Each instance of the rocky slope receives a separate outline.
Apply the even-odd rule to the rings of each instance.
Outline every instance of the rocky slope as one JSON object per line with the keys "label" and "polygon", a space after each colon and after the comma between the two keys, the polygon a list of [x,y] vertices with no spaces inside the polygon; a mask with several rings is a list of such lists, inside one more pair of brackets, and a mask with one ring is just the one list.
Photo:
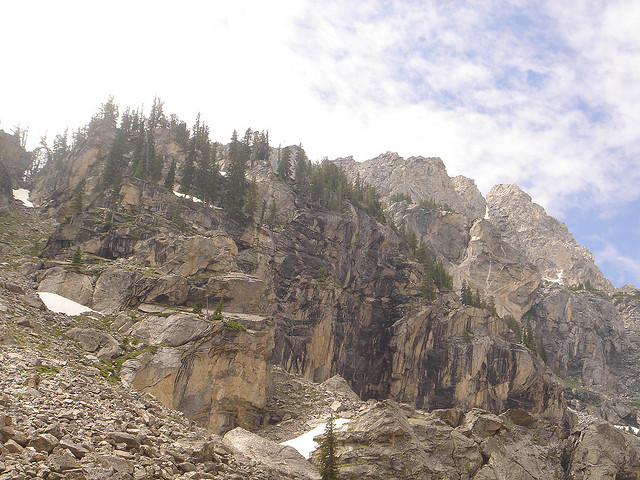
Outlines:
{"label": "rocky slope", "polygon": [[[193,478],[233,478],[235,465],[253,463],[259,472],[279,478],[316,478],[317,472],[304,458],[276,444],[322,421],[330,409],[353,419],[339,434],[344,478],[439,478],[507,478],[572,478],[631,477],[638,473],[636,441],[605,423],[578,423],[566,404],[612,420],[635,424],[639,354],[634,333],[634,294],[621,304],[585,249],[579,246],[565,228],[514,186],[496,186],[485,202],[472,181],[464,177],[449,178],[441,159],[415,157],[404,159],[389,153],[359,165],[351,159],[337,160],[351,177],[377,186],[388,201],[396,193],[410,194],[413,200],[391,203],[382,218],[369,215],[366,201],[347,200],[348,186],[330,202],[314,200],[319,185],[275,176],[272,156],[252,162],[245,175],[252,180],[256,210],[253,221],[235,217],[215,203],[184,199],[157,183],[131,177],[134,153],[123,153],[123,176],[110,192],[101,180],[106,153],[121,130],[106,116],[59,162],[46,167],[32,180],[32,196],[39,210],[17,206],[0,219],[2,240],[2,341],[6,352],[27,366],[10,372],[22,380],[37,352],[54,380],[69,383],[76,374],[96,393],[101,378],[121,383],[123,392],[142,391],[201,427],[227,436],[205,440],[224,443],[230,461],[195,461],[195,450],[162,464],[164,438],[153,432],[161,457],[137,444],[97,437],[83,448],[145,465],[122,474],[142,478],[157,475]],[[188,156],[166,127],[153,132],[161,177],[171,164],[186,165]],[[56,293],[97,310],[73,318],[44,311],[36,293]],[[435,286],[433,272],[418,262],[418,244],[451,275],[453,287]],[[75,458],[74,469],[86,477],[97,464],[66,447]],[[610,442],[611,456],[598,458],[597,443]],[[471,288],[472,298],[462,299],[458,293],[463,284]],[[50,468],[48,457],[37,457],[38,469]],[[221,178],[218,192],[224,198],[229,180]],[[117,435],[139,435],[130,424]],[[37,426],[22,429],[28,437],[40,433]],[[81,366],[78,372],[64,370],[72,362]],[[219,146],[220,155],[232,155],[226,147]]]}

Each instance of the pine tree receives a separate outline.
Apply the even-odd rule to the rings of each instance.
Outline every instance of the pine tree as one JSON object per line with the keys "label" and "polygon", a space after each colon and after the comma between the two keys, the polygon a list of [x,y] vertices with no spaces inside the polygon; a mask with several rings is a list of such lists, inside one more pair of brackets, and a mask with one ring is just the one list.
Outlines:
{"label": "pine tree", "polygon": [[177,161],[173,160],[165,178],[164,185],[168,190],[173,191],[173,187],[175,182],[176,166],[176,162]]}
{"label": "pine tree", "polygon": [[291,151],[290,147],[285,147],[281,152],[281,154],[278,166],[278,175],[281,179],[285,180],[289,178],[291,174]]}
{"label": "pine tree", "polygon": [[310,169],[308,157],[300,144],[296,158],[295,169],[294,168],[296,187],[297,194],[308,200],[309,190],[309,173]]}
{"label": "pine tree", "polygon": [[79,272],[82,265],[82,253],[80,248],[79,246],[73,255],[71,260],[71,264],[73,268],[76,272]]}
{"label": "pine tree", "polygon": [[227,176],[227,190],[225,198],[225,206],[229,214],[242,219],[246,185],[246,174],[247,160],[245,148],[238,139],[237,133],[234,129],[229,147],[228,169]]}
{"label": "pine tree", "polygon": [[223,298],[220,298],[220,299],[217,305],[211,318],[213,320],[217,320],[222,321],[224,318],[222,314],[223,304]]}
{"label": "pine tree", "polygon": [[244,207],[244,211],[245,215],[249,220],[253,220],[257,209],[257,205],[258,197],[257,199],[258,192],[257,183],[255,178],[254,178],[247,189],[246,202]]}
{"label": "pine tree", "polygon": [[324,436],[320,444],[320,472],[322,480],[338,480],[339,468],[337,460],[337,443],[334,428],[335,430],[335,423],[333,415],[332,413],[327,422]]}

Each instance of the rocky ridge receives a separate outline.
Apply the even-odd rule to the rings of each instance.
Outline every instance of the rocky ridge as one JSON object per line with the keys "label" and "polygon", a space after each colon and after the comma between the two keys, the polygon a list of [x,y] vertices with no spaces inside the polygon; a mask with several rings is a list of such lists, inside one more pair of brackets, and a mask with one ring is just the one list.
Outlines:
{"label": "rocky ridge", "polygon": [[[247,174],[256,181],[257,205],[277,204],[266,221],[244,222],[232,218],[217,206],[181,199],[163,187],[125,176],[117,191],[107,197],[98,188],[102,159],[96,154],[113,140],[115,126],[104,121],[59,165],[36,176],[33,186],[40,212],[17,208],[3,218],[2,287],[6,297],[1,338],[11,353],[27,348],[82,364],[80,375],[116,380],[149,394],[217,433],[230,432],[225,444],[233,457],[263,465],[269,456],[285,455],[288,461],[269,467],[288,478],[313,476],[293,453],[254,436],[253,429],[268,437],[278,430],[299,433],[332,409],[354,420],[343,440],[342,462],[348,475],[419,478],[422,470],[432,475],[456,471],[454,478],[493,478],[514,469],[505,444],[519,444],[553,460],[522,468],[521,478],[589,478],[596,455],[587,440],[610,442],[618,450],[610,457],[596,459],[604,474],[628,476],[636,473],[635,444],[605,425],[580,425],[566,408],[565,393],[573,406],[609,419],[634,424],[638,350],[634,343],[631,306],[616,308],[607,285],[586,250],[578,246],[565,228],[515,188],[508,188],[485,203],[472,181],[463,177],[449,178],[441,160],[385,154],[361,166],[348,159],[339,161],[353,177],[375,184],[385,171],[389,179],[379,184],[388,200],[395,193],[411,193],[413,201],[433,199],[422,206],[398,201],[387,208],[387,217],[402,229],[379,222],[344,200],[337,210],[320,208],[298,193],[292,181],[275,177],[272,164],[256,161]],[[453,276],[454,290],[468,284],[480,299],[492,297],[495,310],[470,307],[445,287],[425,296],[424,285],[428,272],[415,260],[403,232],[411,232]],[[89,314],[72,318],[43,312],[35,290],[64,294],[111,316]],[[158,129],[156,146],[166,170],[170,161],[184,162],[184,154],[164,129]],[[339,374],[355,392],[343,397],[312,385]],[[569,288],[548,275],[565,266],[582,288]],[[449,429],[434,443],[420,430],[438,426],[445,414]],[[522,431],[514,426],[529,428],[532,418],[547,431],[542,450],[534,446],[541,432]],[[477,422],[496,426],[483,442],[470,433]],[[556,232],[564,253],[547,260],[544,253]],[[408,452],[420,452],[420,471],[401,461]],[[533,214],[544,237],[536,239],[537,231],[518,226]],[[394,434],[371,437],[372,426],[391,425]],[[455,452],[433,463],[432,453],[440,448],[447,452],[451,441]],[[80,212],[73,198],[80,181],[85,185]],[[69,261],[78,248],[84,255],[80,268]],[[220,317],[211,318],[211,312],[219,300],[225,305]],[[24,226],[33,230],[28,239],[16,234]],[[287,370],[273,374],[269,362]],[[195,476],[213,473],[197,466]],[[286,396],[298,399],[289,410]],[[61,334],[74,340],[50,341]],[[523,346],[522,332],[533,331]],[[374,457],[376,468],[363,468]]]}

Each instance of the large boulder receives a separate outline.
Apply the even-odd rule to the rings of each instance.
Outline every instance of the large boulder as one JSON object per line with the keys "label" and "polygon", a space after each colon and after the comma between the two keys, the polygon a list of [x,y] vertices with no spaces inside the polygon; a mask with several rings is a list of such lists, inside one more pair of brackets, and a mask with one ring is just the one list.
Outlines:
{"label": "large boulder", "polygon": [[136,273],[132,271],[116,267],[110,267],[100,275],[96,283],[93,295],[93,305],[95,310],[108,314],[114,313],[120,310],[128,304],[134,292],[133,286],[140,276]]}
{"label": "large boulder", "polygon": [[54,293],[78,303],[90,307],[92,306],[93,288],[92,279],[90,276],[82,274],[60,267],[54,267],[43,271],[40,275],[40,282],[38,288],[38,292],[47,292]]}
{"label": "large boulder", "polygon": [[279,478],[307,480],[319,480],[321,477],[317,469],[302,456],[298,451],[291,447],[278,444],[270,440],[250,432],[238,426],[224,435],[223,440],[225,445],[237,454],[259,463]]}
{"label": "large boulder", "polygon": [[210,322],[193,315],[178,314],[166,318],[150,316],[134,325],[133,336],[149,344],[158,346],[157,351],[149,351],[123,363],[121,375],[124,382],[140,391],[152,394],[167,406],[181,411],[199,424],[215,432],[223,433],[237,426],[256,428],[261,422],[270,386],[270,362],[274,345],[274,326],[272,322],[262,317],[253,316],[241,327],[244,317],[239,315],[232,317],[236,323]]}
{"label": "large boulder", "polygon": [[66,332],[66,335],[79,342],[83,349],[94,354],[100,359],[109,360],[124,353],[115,339],[106,332],[97,330],[93,328],[72,328]]}

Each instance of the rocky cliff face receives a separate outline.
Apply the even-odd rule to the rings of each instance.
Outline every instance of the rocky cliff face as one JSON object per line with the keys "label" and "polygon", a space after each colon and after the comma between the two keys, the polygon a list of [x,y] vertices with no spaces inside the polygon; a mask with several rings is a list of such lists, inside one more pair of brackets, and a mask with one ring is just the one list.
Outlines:
{"label": "rocky cliff face", "polygon": [[[612,432],[578,426],[565,404],[565,386],[570,384],[572,406],[597,403],[577,393],[608,399],[620,390],[629,396],[636,390],[636,349],[628,339],[633,313],[625,313],[627,328],[608,294],[610,285],[566,229],[516,187],[496,186],[486,203],[471,180],[464,177],[449,178],[441,159],[386,154],[359,165],[351,159],[336,160],[352,176],[377,186],[387,200],[395,193],[411,194],[413,202],[395,202],[386,209],[387,222],[381,223],[343,198],[332,207],[313,201],[295,186],[295,179],[278,179],[269,160],[254,162],[246,176],[255,180],[257,206],[274,205],[273,212],[252,221],[235,218],[220,208],[179,198],[163,186],[124,176],[118,190],[106,195],[96,188],[106,145],[113,139],[114,125],[102,124],[55,170],[42,171],[34,183],[32,197],[60,222],[39,256],[25,272],[29,295],[36,290],[59,293],[109,315],[102,337],[96,325],[65,326],[64,332],[122,376],[126,385],[152,395],[207,428],[221,432],[237,427],[253,430],[297,417],[269,396],[273,380],[270,363],[303,378],[286,384],[292,388],[307,381],[321,382],[340,374],[354,391],[349,408],[354,421],[351,433],[341,439],[348,478],[420,478],[421,467],[432,474],[457,471],[453,478],[496,478],[517,471],[519,478],[582,477],[594,448],[581,451],[585,437],[612,438],[618,453],[603,473],[625,475],[635,472],[634,444]],[[429,294],[423,287],[429,273],[418,263],[394,224],[415,236],[453,277],[453,292],[443,287]],[[166,172],[168,162],[185,158],[167,130],[158,129],[156,146]],[[463,305],[457,292],[464,282],[485,301],[492,297],[496,310]],[[83,180],[87,183],[81,212],[72,206],[73,189]],[[588,281],[602,292],[572,291],[566,285]],[[69,260],[78,247],[84,253],[82,265],[69,269]],[[615,418],[634,418],[632,404],[627,402]],[[219,300],[224,304],[223,320],[209,318]],[[358,399],[395,400],[405,405],[360,403]],[[240,444],[253,434],[234,429],[233,442]],[[532,332],[525,347],[519,335],[530,324]],[[606,401],[593,413],[605,416],[612,402]],[[360,468],[364,458],[377,458],[373,468]],[[522,459],[508,446],[534,453]],[[416,465],[401,460],[414,451]],[[304,406],[308,398],[291,394]],[[552,369],[570,382],[563,385]],[[434,462],[432,452],[446,452]]]}
{"label": "rocky cliff face", "polygon": [[517,339],[504,323],[482,310],[474,308],[453,309],[454,304],[440,306],[448,308],[448,314],[433,305],[414,315],[404,318],[395,324],[392,342],[393,359],[391,396],[400,401],[412,403],[418,408],[426,409],[459,407],[465,409],[481,407],[498,413],[510,408],[523,408],[540,415],[560,419],[564,418],[566,409],[562,395],[563,385],[547,372],[542,362],[526,348],[517,344]]}
{"label": "rocky cliff face", "polygon": [[393,152],[388,152],[373,159],[362,162],[357,162],[350,157],[333,161],[344,169],[353,180],[358,176],[364,181],[376,187],[384,199],[388,200],[391,195],[400,193],[410,195],[414,203],[418,203],[422,200],[433,200],[438,203],[448,205],[469,219],[476,220],[484,217],[486,208],[484,200],[472,179],[460,176],[453,179],[448,175],[443,161],[439,158],[412,157],[405,159]]}
{"label": "rocky cliff face", "polygon": [[542,207],[532,202],[531,197],[514,185],[498,185],[493,187],[487,196],[487,204],[491,221],[500,231],[506,240],[526,255],[529,261],[538,267],[544,278],[567,285],[575,285],[588,281],[595,287],[610,293],[614,290],[611,284],[595,265],[593,255],[583,246],[578,244],[563,223],[548,215]]}
{"label": "rocky cliff face", "polygon": [[5,167],[0,157],[0,208],[6,208],[11,202],[13,197],[12,190],[12,184],[8,172]]}
{"label": "rocky cliff face", "polygon": [[6,174],[9,180],[0,180],[3,183],[13,185],[13,188],[21,188],[24,183],[23,178],[26,171],[31,165],[32,159],[32,155],[21,146],[19,140],[15,135],[11,135],[0,129],[0,163],[4,163],[4,174],[0,170],[0,179]]}

